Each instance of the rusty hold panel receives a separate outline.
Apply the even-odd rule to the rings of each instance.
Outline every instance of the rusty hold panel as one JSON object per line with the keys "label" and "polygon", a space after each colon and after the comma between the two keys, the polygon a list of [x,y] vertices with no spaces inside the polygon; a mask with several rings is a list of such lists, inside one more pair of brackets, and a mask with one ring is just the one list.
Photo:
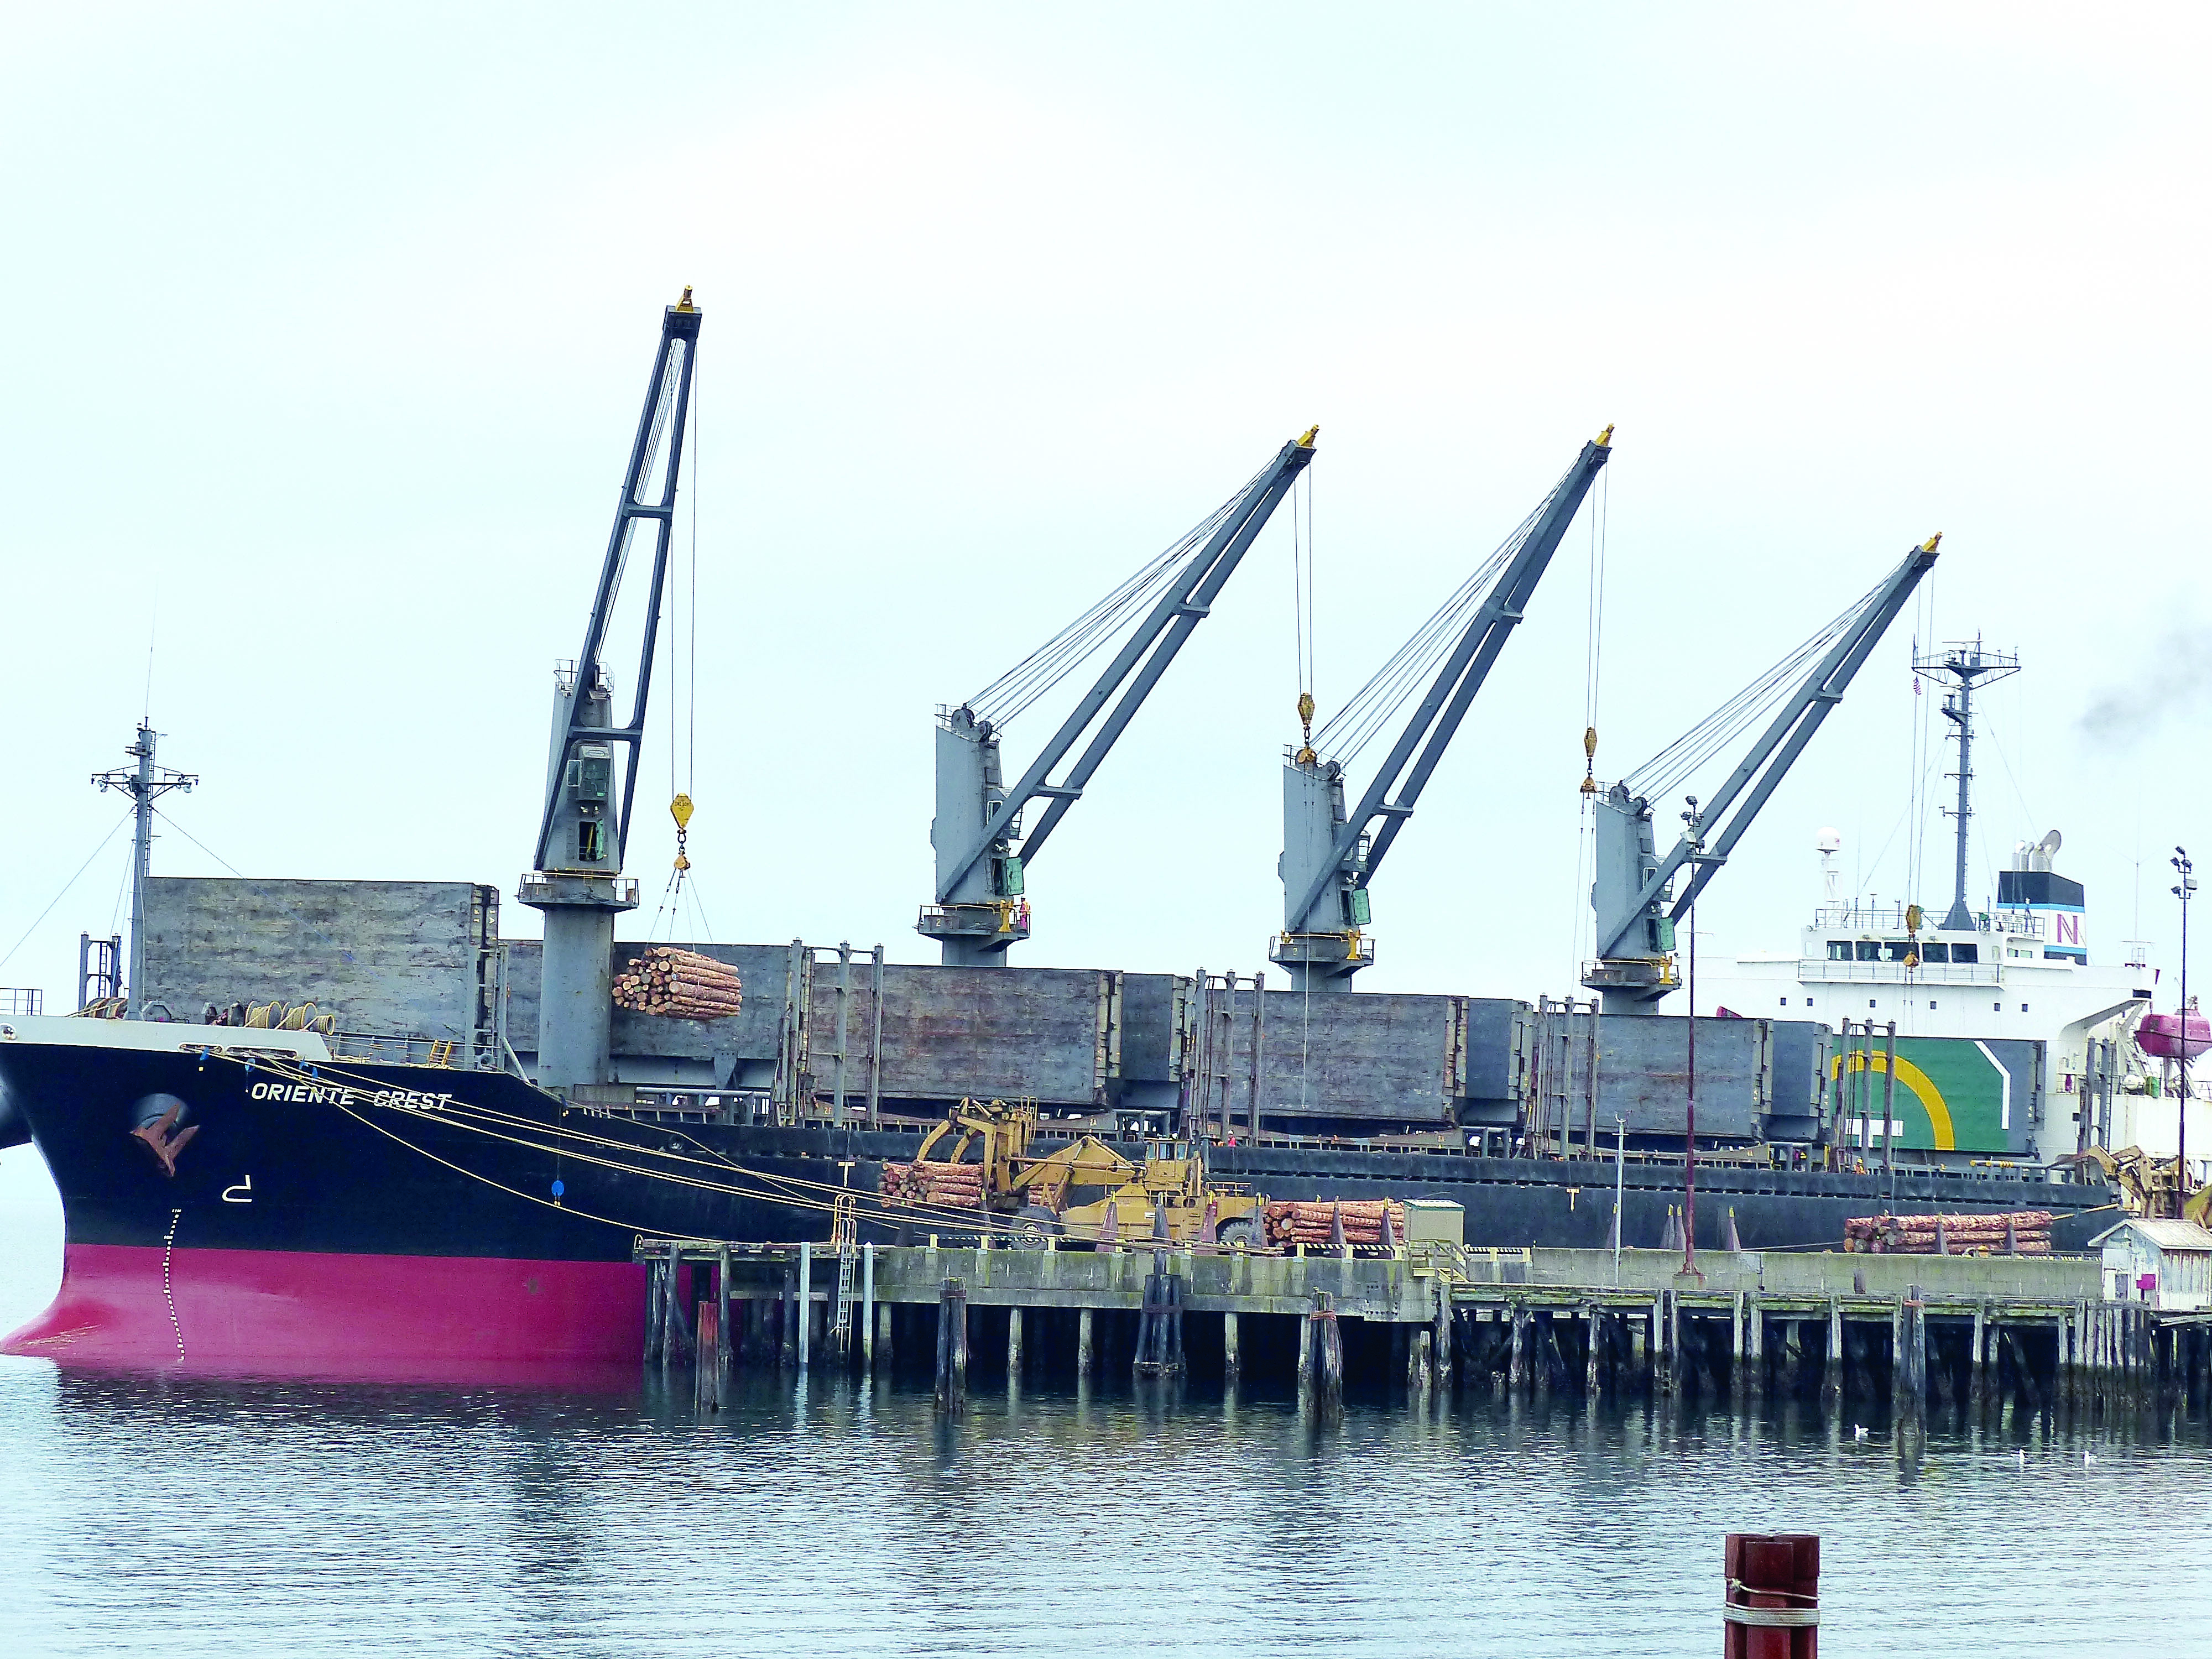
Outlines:
{"label": "rusty hold panel", "polygon": [[886,969],[882,1091],[888,1097],[948,1100],[967,1095],[1034,1098],[1047,1104],[1089,1107],[1106,1103],[1112,1053],[1102,1033],[1111,1019],[1112,975],[1096,970],[1020,969],[939,966]]}

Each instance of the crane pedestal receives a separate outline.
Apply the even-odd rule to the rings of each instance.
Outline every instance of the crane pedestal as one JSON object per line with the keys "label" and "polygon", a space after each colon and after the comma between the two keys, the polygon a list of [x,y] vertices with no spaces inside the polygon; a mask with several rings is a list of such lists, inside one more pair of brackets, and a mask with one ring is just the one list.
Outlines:
{"label": "crane pedestal", "polygon": [[999,900],[923,907],[917,921],[917,932],[939,944],[942,965],[1001,966],[1007,949],[1029,939],[1030,928],[1026,908],[1018,901]]}
{"label": "crane pedestal", "polygon": [[1277,933],[1269,944],[1269,959],[1286,969],[1292,990],[1350,991],[1353,974],[1374,963],[1374,940],[1352,929],[1346,932],[1310,933]]}
{"label": "crane pedestal", "polygon": [[611,1082],[613,933],[616,915],[638,906],[637,883],[628,878],[534,872],[523,877],[517,897],[544,915],[537,1080],[540,1086],[555,1089]]}
{"label": "crane pedestal", "polygon": [[1582,982],[1584,988],[1601,996],[1603,1015],[1654,1013],[1659,1000],[1680,988],[1681,981],[1674,974],[1672,957],[1651,958],[1616,958],[1586,963]]}

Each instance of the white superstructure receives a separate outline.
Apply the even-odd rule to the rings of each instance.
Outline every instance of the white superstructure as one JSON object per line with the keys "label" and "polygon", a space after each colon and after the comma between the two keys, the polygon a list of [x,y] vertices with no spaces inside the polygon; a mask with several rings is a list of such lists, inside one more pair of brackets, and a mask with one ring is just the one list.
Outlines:
{"label": "white superstructure", "polygon": [[[2033,1138],[2036,1154],[2046,1162],[2075,1152],[2091,1040],[2114,1040],[2123,1063],[2112,1102],[2111,1145],[2171,1155],[2176,1147],[2177,1115],[2170,1080],[2135,1047],[2135,1026],[2152,1009],[2158,981],[2139,947],[2121,950],[2108,962],[2092,956],[2082,889],[2051,869],[2058,836],[2018,849],[1990,908],[1972,914],[1968,929],[1938,927],[1915,905],[1838,898],[1834,860],[1841,838],[1828,830],[1819,837],[1826,895],[1791,951],[1740,955],[1717,973],[1700,964],[1700,1000],[1744,1016],[1814,1020],[1835,1029],[1844,1021],[1896,1023],[1899,1036],[2040,1040],[2045,1044],[2045,1110]],[[2212,1098],[2192,1078],[2192,1094]]]}

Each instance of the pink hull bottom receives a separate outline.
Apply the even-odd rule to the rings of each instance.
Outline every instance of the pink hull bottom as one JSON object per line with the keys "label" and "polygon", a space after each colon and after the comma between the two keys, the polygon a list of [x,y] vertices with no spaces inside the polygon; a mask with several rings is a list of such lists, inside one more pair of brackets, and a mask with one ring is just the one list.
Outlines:
{"label": "pink hull bottom", "polygon": [[175,1249],[71,1243],[65,1247],[62,1285],[46,1312],[0,1341],[0,1354],[44,1356],[66,1363],[346,1376],[434,1376],[638,1366],[644,1332],[645,1268],[628,1263]]}

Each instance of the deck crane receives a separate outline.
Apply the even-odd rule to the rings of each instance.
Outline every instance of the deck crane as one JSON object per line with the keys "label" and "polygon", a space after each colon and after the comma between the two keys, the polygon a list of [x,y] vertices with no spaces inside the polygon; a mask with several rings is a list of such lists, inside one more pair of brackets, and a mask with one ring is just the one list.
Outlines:
{"label": "deck crane", "polygon": [[[1018,665],[956,709],[939,713],[935,753],[936,799],[931,836],[935,855],[935,899],[921,910],[916,931],[939,941],[945,965],[1003,966],[1008,948],[1030,935],[1024,872],[1212,603],[1273,511],[1313,459],[1317,427],[1289,442],[1228,501]],[[1002,726],[1101,648],[1141,611],[1143,618],[1014,787],[1003,786],[1000,747]],[[1059,783],[1049,777],[1087,732],[1091,740]],[[1020,815],[1038,799],[1048,803],[1034,827],[1023,833]]]}
{"label": "deck crane", "polygon": [[[1566,473],[1507,540],[1326,726],[1307,736],[1286,764],[1284,777],[1284,844],[1279,867],[1285,900],[1283,928],[1270,945],[1270,959],[1287,968],[1293,989],[1347,990],[1353,974],[1373,961],[1372,943],[1362,933],[1371,919],[1369,886],[1517,623],[1593,482],[1611,456],[1611,425],[1583,448]],[[1424,698],[1353,812],[1346,813],[1344,766],[1395,712],[1439,657],[1442,660]],[[1310,722],[1311,702],[1301,696],[1300,717]],[[1322,760],[1316,744],[1332,750],[1333,758]]]}
{"label": "deck crane", "polygon": [[[1728,858],[1937,557],[1940,532],[1913,549],[1879,584],[1807,641],[1636,771],[1604,790],[1587,781],[1583,788],[1595,796],[1595,961],[1586,965],[1583,984],[1602,995],[1604,1014],[1648,1014],[1679,985],[1672,967],[1675,926]],[[1665,857],[1656,856],[1651,805],[1780,702],[1780,707],[1759,739],[1711,799],[1684,814],[1689,827]],[[1671,886],[1686,866],[1692,872],[1678,893]]]}
{"label": "deck crane", "polygon": [[[636,882],[622,877],[672,539],[675,501],[702,316],[687,286],[678,303],[665,309],[659,339],[582,645],[574,663],[557,667],[544,799],[531,872],[522,877],[519,899],[544,915],[538,1082],[554,1088],[610,1081],[613,918],[637,904]],[[633,699],[626,722],[614,725],[614,692],[602,660],[611,616],[619,594],[634,532],[641,520],[653,524],[653,553]]]}

